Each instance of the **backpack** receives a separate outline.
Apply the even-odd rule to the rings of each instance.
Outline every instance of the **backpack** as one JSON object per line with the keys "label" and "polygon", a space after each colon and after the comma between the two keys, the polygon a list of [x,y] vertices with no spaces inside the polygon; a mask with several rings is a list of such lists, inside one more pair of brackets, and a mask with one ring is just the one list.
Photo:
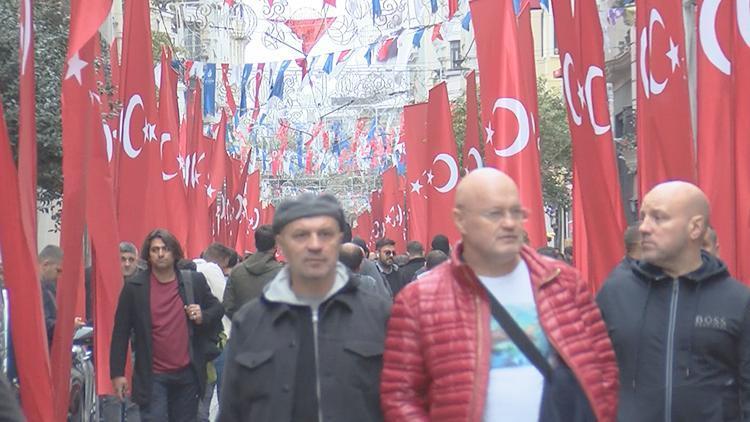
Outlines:
{"label": "backpack", "polygon": [[[203,337],[196,352],[201,354],[204,358],[206,362],[212,361],[220,355],[227,341],[227,337],[223,329],[223,325],[220,319],[210,327],[207,335]],[[184,286],[186,299],[189,304],[195,304],[193,285],[193,271],[182,270],[181,273]]]}

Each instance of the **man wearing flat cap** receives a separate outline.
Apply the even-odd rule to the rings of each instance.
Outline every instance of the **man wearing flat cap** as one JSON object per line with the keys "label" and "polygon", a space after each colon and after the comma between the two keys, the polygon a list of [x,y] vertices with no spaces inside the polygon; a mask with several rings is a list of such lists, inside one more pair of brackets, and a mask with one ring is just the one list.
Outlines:
{"label": "man wearing flat cap", "polygon": [[248,421],[314,422],[331,421],[381,421],[379,386],[386,325],[390,310],[390,301],[359,286],[359,279],[337,260],[345,222],[344,214],[337,200],[331,195],[304,194],[294,199],[282,202],[277,208],[273,223],[276,240],[288,263],[265,288],[261,297],[244,305],[234,316],[231,338],[228,345],[219,415],[219,422]]}

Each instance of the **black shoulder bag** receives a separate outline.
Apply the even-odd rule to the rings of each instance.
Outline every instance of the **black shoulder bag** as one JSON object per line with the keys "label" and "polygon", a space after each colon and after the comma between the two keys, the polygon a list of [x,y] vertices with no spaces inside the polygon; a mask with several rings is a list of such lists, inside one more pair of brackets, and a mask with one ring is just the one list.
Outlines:
{"label": "black shoulder bag", "polygon": [[[199,351],[203,356],[207,362],[212,361],[220,355],[223,348],[222,336],[224,335],[223,330],[223,326],[220,321],[212,329],[205,339],[201,339],[201,350]],[[188,304],[196,304],[194,296],[193,279],[192,271],[182,270],[181,272],[183,284],[185,289],[186,300]]]}

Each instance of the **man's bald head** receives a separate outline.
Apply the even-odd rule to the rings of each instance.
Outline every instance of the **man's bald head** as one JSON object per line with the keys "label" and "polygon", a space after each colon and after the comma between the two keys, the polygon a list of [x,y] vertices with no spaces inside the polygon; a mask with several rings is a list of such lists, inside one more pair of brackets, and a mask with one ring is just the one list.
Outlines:
{"label": "man's bald head", "polygon": [[464,259],[477,274],[485,276],[499,276],[508,273],[514,269],[520,258],[520,251],[523,245],[523,225],[526,218],[526,212],[521,205],[517,185],[508,175],[494,168],[481,168],[471,172],[459,183],[455,198],[454,221],[462,237]]}
{"label": "man's bald head", "polygon": [[358,272],[361,264],[364,258],[364,252],[360,246],[356,244],[352,243],[344,243],[340,246],[339,257],[339,261],[349,268],[352,272]]}
{"label": "man's bald head", "polygon": [[710,209],[708,200],[703,192],[695,185],[682,181],[671,181],[657,185],[644,196],[640,214],[641,222],[639,229],[642,236],[642,259],[663,268],[671,275],[681,275],[686,271],[693,270],[701,263],[700,252],[706,231],[709,225]]}
{"label": "man's bald head", "polygon": [[456,189],[455,204],[456,208],[461,208],[481,201],[490,194],[508,195],[518,197],[518,190],[514,181],[506,174],[499,170],[489,167],[482,167],[471,172],[460,181]]}

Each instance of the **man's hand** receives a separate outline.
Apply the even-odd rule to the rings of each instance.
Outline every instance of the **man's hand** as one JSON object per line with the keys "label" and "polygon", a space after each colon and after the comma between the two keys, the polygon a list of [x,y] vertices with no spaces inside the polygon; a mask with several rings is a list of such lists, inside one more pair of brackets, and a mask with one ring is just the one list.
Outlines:
{"label": "man's hand", "polygon": [[186,305],[185,308],[186,313],[189,319],[193,321],[195,324],[200,325],[202,324],[202,314],[201,310],[200,305],[194,304]]}
{"label": "man's hand", "polygon": [[127,378],[123,376],[112,379],[112,385],[116,395],[120,401],[124,401],[127,393],[129,393],[128,386]]}
{"label": "man's hand", "polygon": [[86,325],[86,323],[83,318],[79,317],[75,317],[74,320],[74,331],[75,331],[82,327]]}

